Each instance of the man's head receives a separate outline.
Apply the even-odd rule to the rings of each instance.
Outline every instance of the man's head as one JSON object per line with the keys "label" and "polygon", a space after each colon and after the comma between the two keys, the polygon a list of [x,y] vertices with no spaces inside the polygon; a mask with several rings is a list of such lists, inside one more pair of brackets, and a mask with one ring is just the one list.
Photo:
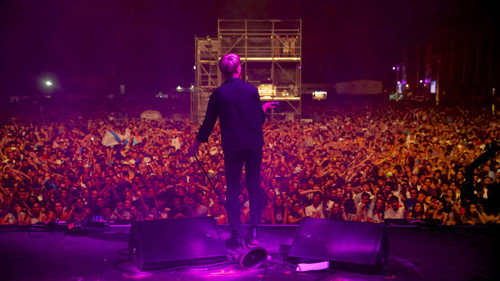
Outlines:
{"label": "man's head", "polygon": [[241,70],[240,58],[239,56],[235,54],[230,53],[221,57],[219,61],[219,68],[222,74],[227,78],[239,77]]}
{"label": "man's head", "polygon": [[369,183],[364,183],[362,186],[364,192],[369,192],[371,191],[371,187],[370,187]]}
{"label": "man's head", "polygon": [[412,200],[416,200],[418,193],[418,192],[417,188],[411,188],[410,191],[410,197]]}
{"label": "man's head", "polygon": [[317,204],[321,203],[322,198],[322,194],[319,192],[314,192],[313,197],[313,204],[317,205]]}
{"label": "man's head", "polygon": [[421,202],[423,203],[427,195],[427,193],[425,191],[421,190],[420,192],[419,190],[417,197],[417,201]]}
{"label": "man's head", "polygon": [[370,196],[367,192],[363,192],[361,196],[361,199],[362,205],[363,203],[366,207],[370,201]]}
{"label": "man's head", "polygon": [[399,201],[398,197],[393,195],[393,196],[390,197],[389,202],[392,208],[396,210],[397,209],[399,208]]}
{"label": "man's head", "polygon": [[197,205],[197,201],[194,196],[190,195],[187,196],[187,200],[186,202],[188,207],[193,208]]}
{"label": "man's head", "polygon": [[118,201],[116,204],[116,210],[121,212],[124,208],[124,202],[122,201]]}

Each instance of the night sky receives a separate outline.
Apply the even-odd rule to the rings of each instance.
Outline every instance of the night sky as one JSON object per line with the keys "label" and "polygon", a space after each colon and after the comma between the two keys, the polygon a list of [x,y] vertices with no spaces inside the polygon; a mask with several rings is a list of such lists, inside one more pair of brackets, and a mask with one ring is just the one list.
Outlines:
{"label": "night sky", "polygon": [[438,30],[452,26],[456,29],[489,29],[489,36],[498,37],[498,17],[492,1],[454,1],[450,0],[392,1],[363,1],[303,0],[278,1],[266,0],[228,1],[196,1],[190,0],[174,1],[130,0],[113,1],[101,0],[93,1],[83,0],[47,1],[5,0],[0,2],[0,95],[36,95],[38,79],[51,76],[66,93],[83,93],[108,89],[110,85],[126,84],[131,93],[152,95],[160,91],[166,91],[178,85],[188,85],[194,82],[194,36],[217,35],[217,19],[303,19],[303,82],[331,83],[353,79],[374,79],[386,81],[391,74],[392,66],[401,61],[404,47],[435,38]]}

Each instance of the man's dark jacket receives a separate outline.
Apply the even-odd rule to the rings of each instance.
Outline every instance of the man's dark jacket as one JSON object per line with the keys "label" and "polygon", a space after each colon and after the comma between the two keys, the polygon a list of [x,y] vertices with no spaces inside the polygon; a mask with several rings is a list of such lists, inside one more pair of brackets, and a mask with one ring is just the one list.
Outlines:
{"label": "man's dark jacket", "polygon": [[210,96],[204,121],[200,128],[196,138],[200,142],[207,142],[209,136],[212,131],[218,117],[219,118],[222,140],[222,148],[225,153],[233,152],[252,148],[261,147],[264,143],[263,138],[262,125],[265,120],[265,114],[260,103],[260,99],[257,88],[237,78],[229,78],[219,87]]}

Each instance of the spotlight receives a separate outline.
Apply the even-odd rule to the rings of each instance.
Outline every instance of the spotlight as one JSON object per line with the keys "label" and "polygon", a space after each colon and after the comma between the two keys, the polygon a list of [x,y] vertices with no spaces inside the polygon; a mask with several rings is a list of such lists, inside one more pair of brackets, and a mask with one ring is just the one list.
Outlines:
{"label": "spotlight", "polygon": [[240,259],[240,264],[242,268],[251,269],[259,268],[263,263],[267,261],[267,250],[261,247],[254,247],[256,248],[251,248],[245,253],[244,253]]}

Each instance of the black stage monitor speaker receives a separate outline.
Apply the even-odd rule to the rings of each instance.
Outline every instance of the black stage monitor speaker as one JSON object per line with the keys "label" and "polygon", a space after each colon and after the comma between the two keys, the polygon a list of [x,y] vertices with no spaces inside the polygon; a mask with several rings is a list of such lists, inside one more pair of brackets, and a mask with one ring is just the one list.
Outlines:
{"label": "black stage monitor speaker", "polygon": [[376,272],[383,270],[387,264],[388,250],[388,246],[387,235],[383,224],[340,221],[321,219],[305,218],[302,221],[296,233],[289,252],[289,260],[294,263],[306,262],[329,261],[331,266],[353,271]]}
{"label": "black stage monitor speaker", "polygon": [[193,266],[213,264],[227,261],[226,250],[218,232],[215,220],[211,217],[172,219],[136,222],[131,226],[129,241],[129,248],[134,262],[138,269],[142,271],[146,271],[183,266]]}

